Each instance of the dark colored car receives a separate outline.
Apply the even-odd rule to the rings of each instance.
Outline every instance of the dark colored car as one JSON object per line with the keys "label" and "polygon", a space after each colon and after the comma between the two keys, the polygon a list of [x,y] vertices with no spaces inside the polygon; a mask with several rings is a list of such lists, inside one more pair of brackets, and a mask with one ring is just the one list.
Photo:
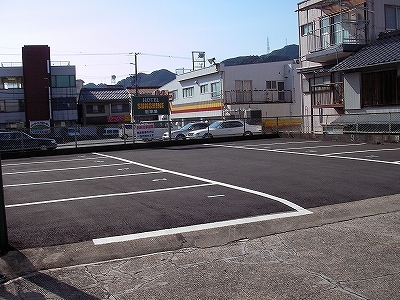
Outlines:
{"label": "dark colored car", "polygon": [[4,131],[0,133],[0,151],[10,151],[33,150],[41,150],[54,149],[58,146],[54,139],[46,138],[36,138],[29,135],[23,132],[19,131]]}

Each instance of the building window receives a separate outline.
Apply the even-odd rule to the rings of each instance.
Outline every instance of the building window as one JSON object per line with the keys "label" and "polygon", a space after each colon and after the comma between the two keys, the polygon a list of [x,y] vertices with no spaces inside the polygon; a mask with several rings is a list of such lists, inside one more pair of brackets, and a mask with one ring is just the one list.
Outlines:
{"label": "building window", "polygon": [[74,75],[55,75],[51,76],[51,86],[54,88],[59,88],[74,87],[76,86],[76,82],[75,77]]}
{"label": "building window", "polygon": [[301,35],[304,36],[311,34],[313,30],[313,24],[311,23],[307,23],[309,24],[302,25],[301,28]]}
{"label": "building window", "polygon": [[363,106],[381,106],[396,105],[400,105],[400,94],[399,90],[400,86],[400,80],[397,76],[397,69],[389,70],[377,72],[367,73],[363,73],[361,76],[361,97]]}
{"label": "building window", "polygon": [[76,97],[62,97],[60,98],[53,98],[52,101],[52,109],[56,111],[57,110],[73,110],[77,109]]}
{"label": "building window", "polygon": [[172,101],[178,99],[178,90],[173,90],[172,93]]}
{"label": "building window", "polygon": [[5,77],[1,78],[1,85],[0,89],[22,89],[23,87],[22,81],[22,77]]}
{"label": "building window", "polygon": [[129,105],[128,103],[124,104],[111,104],[111,112],[113,113],[117,113],[130,112]]}
{"label": "building window", "polygon": [[200,92],[201,94],[205,94],[208,93],[208,84],[203,84],[205,85],[201,85],[200,88]]}
{"label": "building window", "polygon": [[385,6],[385,24],[386,30],[396,30],[400,29],[400,7],[396,6]]}
{"label": "building window", "polygon": [[190,87],[188,88],[184,88],[183,91],[183,98],[192,97],[193,97],[194,91],[194,87]]}
{"label": "building window", "polygon": [[0,100],[0,112],[23,112],[24,110],[24,101],[22,100]]}
{"label": "building window", "polygon": [[214,82],[216,83],[211,83],[211,93],[212,97],[220,97],[221,95],[221,87],[220,82]]}
{"label": "building window", "polygon": [[269,90],[275,90],[277,89],[276,82],[277,81],[266,81],[266,89]]}
{"label": "building window", "polygon": [[87,113],[90,114],[104,114],[105,112],[105,105],[87,105]]}
{"label": "building window", "polygon": [[331,45],[330,38],[330,27],[331,29],[330,21],[330,17],[325,17],[327,18],[323,18],[320,22],[321,32],[321,46],[323,50]]}

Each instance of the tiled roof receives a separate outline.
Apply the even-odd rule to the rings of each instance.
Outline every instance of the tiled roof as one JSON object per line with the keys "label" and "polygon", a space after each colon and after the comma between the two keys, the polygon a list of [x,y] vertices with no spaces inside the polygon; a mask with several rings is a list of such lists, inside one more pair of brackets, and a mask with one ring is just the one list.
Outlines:
{"label": "tiled roof", "polygon": [[122,88],[108,87],[103,88],[85,88],[81,89],[79,96],[79,103],[86,102],[111,102],[109,101],[129,102],[131,98],[130,99],[130,95],[126,89]]}
{"label": "tiled roof", "polygon": [[[155,93],[159,88],[160,87],[138,87],[138,94],[141,95],[154,95]],[[131,95],[135,95],[136,93],[136,88],[127,88],[127,90]]]}
{"label": "tiled roof", "polygon": [[400,31],[395,31],[388,33],[382,34],[382,36],[375,41],[368,45],[364,47],[353,55],[347,58],[335,66],[330,70],[331,72],[338,71],[343,71],[347,70],[363,68],[371,66],[393,63],[400,63]]}

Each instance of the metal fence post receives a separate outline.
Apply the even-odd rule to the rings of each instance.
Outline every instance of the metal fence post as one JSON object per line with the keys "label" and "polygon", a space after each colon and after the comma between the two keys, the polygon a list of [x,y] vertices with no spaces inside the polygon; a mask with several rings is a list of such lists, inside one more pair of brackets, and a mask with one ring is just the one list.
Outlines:
{"label": "metal fence post", "polygon": [[8,241],[7,226],[5,208],[4,198],[3,185],[2,176],[1,155],[0,157],[0,190],[1,188],[0,195],[0,255],[5,255],[8,251]]}

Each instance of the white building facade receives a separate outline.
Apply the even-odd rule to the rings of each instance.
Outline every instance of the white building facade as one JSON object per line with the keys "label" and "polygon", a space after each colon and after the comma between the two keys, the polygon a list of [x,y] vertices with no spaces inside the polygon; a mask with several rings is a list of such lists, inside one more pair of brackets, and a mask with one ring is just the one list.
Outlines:
{"label": "white building facade", "polygon": [[[379,58],[383,55],[378,50],[372,55],[376,58],[371,58],[365,48],[375,44],[382,34],[400,29],[400,2],[396,0],[308,0],[298,3],[298,11],[300,58],[301,90],[303,98],[303,115],[310,116],[310,126],[303,129],[308,132],[318,132],[323,131],[324,126],[334,121],[340,116],[347,114],[360,114],[384,112],[398,112],[400,107],[398,101],[389,99],[385,96],[378,96],[378,100],[372,99],[367,90],[368,80],[363,81],[362,77],[373,79],[387,76],[385,74],[371,75],[373,73],[391,71],[393,75],[391,87],[396,89],[396,83],[399,79],[399,55]],[[379,49],[393,53],[400,52],[393,44]],[[345,63],[357,54],[360,63]],[[380,90],[383,86],[375,86],[372,90]],[[367,53],[361,56],[359,52]],[[379,40],[378,45],[383,44]]]}
{"label": "white building facade", "polygon": [[169,92],[171,100],[171,119],[183,123],[193,120],[231,118],[248,118],[251,111],[261,112],[260,118],[264,119],[271,117],[283,117],[300,116],[302,107],[301,100],[299,75],[296,71],[298,65],[295,60],[276,62],[230,66],[220,64],[214,64],[208,67],[178,75],[176,79],[161,87],[160,90]]}

